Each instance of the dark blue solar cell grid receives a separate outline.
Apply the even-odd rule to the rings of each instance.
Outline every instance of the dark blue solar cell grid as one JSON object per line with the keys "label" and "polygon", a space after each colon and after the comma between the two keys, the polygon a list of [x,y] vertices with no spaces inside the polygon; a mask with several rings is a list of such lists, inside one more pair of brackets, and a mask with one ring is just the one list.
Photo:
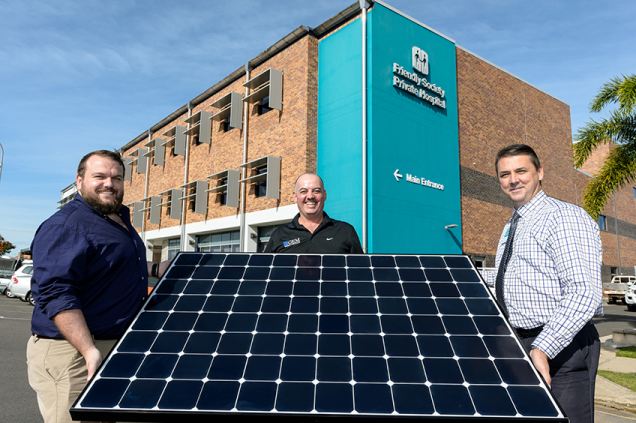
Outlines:
{"label": "dark blue solar cell grid", "polygon": [[124,417],[142,420],[208,419],[214,414],[236,415],[244,413],[321,416],[367,415],[396,418],[407,416],[429,419],[452,418],[564,421],[563,415],[539,377],[472,263],[466,256],[368,255],[303,255],[179,253],[149,299],[71,411],[82,419],[119,420]]}

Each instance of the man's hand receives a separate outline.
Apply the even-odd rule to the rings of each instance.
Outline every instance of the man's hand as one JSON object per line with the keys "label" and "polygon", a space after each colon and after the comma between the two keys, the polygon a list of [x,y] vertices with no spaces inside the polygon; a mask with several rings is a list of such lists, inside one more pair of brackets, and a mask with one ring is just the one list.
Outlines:
{"label": "man's hand", "polygon": [[549,386],[551,385],[551,380],[549,364],[547,355],[542,351],[536,348],[532,348],[529,355],[534,365],[537,370],[541,375]]}
{"label": "man's hand", "polygon": [[169,266],[171,262],[170,260],[166,260],[159,263],[158,272],[158,277],[160,278],[162,277]]}
{"label": "man's hand", "polygon": [[61,333],[70,344],[79,351],[85,360],[88,372],[87,379],[90,379],[96,371],[102,360],[101,354],[94,344],[93,339],[87,325],[82,311],[78,309],[71,309],[60,312],[52,318]]}
{"label": "man's hand", "polygon": [[88,372],[87,377],[87,381],[90,380],[97,370],[102,361],[102,357],[100,352],[97,348],[93,346],[93,347],[88,349],[83,355],[85,360]]}

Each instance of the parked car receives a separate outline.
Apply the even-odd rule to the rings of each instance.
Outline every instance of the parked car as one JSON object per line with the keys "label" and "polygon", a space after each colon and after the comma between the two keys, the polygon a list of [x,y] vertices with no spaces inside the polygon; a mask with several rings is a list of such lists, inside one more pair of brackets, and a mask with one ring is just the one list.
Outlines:
{"label": "parked car", "polygon": [[611,282],[603,284],[603,295],[607,298],[608,304],[611,304],[619,302],[625,301],[625,295],[627,291],[628,285],[636,282],[636,276],[631,275],[617,275],[612,277]]}
{"label": "parked car", "polygon": [[624,301],[629,311],[636,311],[636,282],[630,282],[632,283],[628,283],[628,287],[625,293]]}
{"label": "parked car", "polygon": [[6,291],[11,282],[10,275],[8,278],[0,276],[0,295],[5,294]]}
{"label": "parked car", "polygon": [[33,270],[32,261],[27,264],[23,264],[19,269],[15,271],[11,278],[11,283],[8,288],[11,294],[23,301],[27,301],[34,305],[35,303],[31,293],[31,278]]}
{"label": "parked car", "polygon": [[17,268],[17,264],[22,262],[16,259],[3,257],[0,257],[0,294],[4,294],[11,297],[11,293],[6,291],[8,287],[11,283],[11,277]]}
{"label": "parked car", "polygon": [[10,279],[15,270],[19,267],[17,263],[22,264],[18,259],[5,257],[0,257],[0,279],[7,278],[5,279]]}

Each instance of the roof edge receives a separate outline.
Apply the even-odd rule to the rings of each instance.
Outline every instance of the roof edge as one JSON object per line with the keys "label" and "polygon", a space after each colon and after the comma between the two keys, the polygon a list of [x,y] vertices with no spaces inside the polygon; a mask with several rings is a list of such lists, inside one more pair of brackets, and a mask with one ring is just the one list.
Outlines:
{"label": "roof edge", "polygon": [[321,38],[333,30],[337,28],[355,17],[360,14],[361,10],[358,2],[351,4],[351,5],[334,16],[326,20],[326,21],[312,29],[312,33],[318,38]]}
{"label": "roof edge", "polygon": [[[141,141],[148,138],[149,132],[152,133],[188,111],[188,109],[200,104],[244,75],[245,75],[245,66],[241,66],[228,75],[220,81],[204,91],[200,94],[159,121],[120,148],[122,152],[132,147]],[[305,36],[312,34],[312,30],[305,26],[300,26],[291,32],[247,62],[249,68],[258,66],[299,40]]]}
{"label": "roof edge", "polygon": [[[266,61],[303,37],[309,35],[319,38],[330,32],[356,16],[360,13],[360,4],[356,2],[326,21],[314,28],[310,28],[306,26],[300,26],[286,35],[278,41],[247,62],[248,67],[254,67],[258,66]],[[196,96],[186,104],[180,107],[144,131],[120,148],[122,152],[134,146],[143,140],[148,138],[149,134],[154,132],[188,111],[188,109],[200,104],[212,96],[238,79],[245,74],[245,66],[241,66],[220,81]]]}

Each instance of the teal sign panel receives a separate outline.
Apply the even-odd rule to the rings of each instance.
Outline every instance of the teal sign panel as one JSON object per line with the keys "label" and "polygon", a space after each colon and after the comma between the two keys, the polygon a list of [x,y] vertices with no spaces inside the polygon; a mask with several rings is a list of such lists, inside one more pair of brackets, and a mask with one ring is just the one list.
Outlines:
{"label": "teal sign panel", "polygon": [[461,223],[460,178],[457,106],[456,52],[454,43],[419,24],[376,2],[368,17],[368,206],[368,253],[461,253]]}
{"label": "teal sign panel", "polygon": [[361,38],[361,26],[359,18],[320,41],[318,49],[319,56],[318,65],[317,168],[317,172],[323,179],[327,193],[326,211],[333,218],[346,221],[354,226],[360,237],[362,237],[362,147],[361,143],[362,131],[362,92],[361,71],[362,67]]}
{"label": "teal sign panel", "polygon": [[[450,254],[461,253],[461,218],[456,67],[456,50],[453,42],[379,3],[368,13],[367,30],[367,224],[369,253],[419,253]],[[324,180],[328,194],[326,210],[334,218],[347,221],[362,235],[362,87],[361,20],[357,19],[320,40],[318,65],[317,170]]]}

